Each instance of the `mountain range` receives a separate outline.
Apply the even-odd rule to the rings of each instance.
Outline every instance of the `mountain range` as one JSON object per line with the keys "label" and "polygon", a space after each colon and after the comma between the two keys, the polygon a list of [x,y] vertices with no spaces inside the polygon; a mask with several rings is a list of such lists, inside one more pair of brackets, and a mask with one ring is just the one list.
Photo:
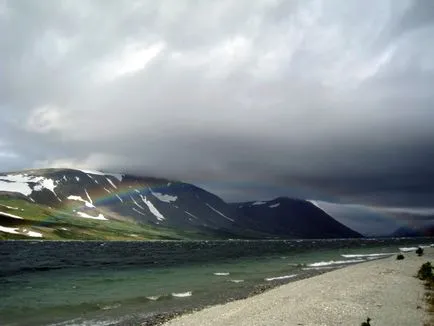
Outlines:
{"label": "mountain range", "polygon": [[217,196],[192,184],[166,179],[71,169],[34,169],[0,174],[0,239],[88,239],[111,240],[172,239],[275,239],[298,238],[353,238],[361,235],[334,219],[324,211],[309,201],[282,197],[273,200],[241,203],[227,203]]}

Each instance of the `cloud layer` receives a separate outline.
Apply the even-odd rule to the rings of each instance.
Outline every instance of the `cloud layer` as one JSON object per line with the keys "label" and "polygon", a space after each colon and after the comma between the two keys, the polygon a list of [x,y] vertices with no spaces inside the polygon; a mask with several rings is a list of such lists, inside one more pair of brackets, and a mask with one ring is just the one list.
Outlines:
{"label": "cloud layer", "polygon": [[36,166],[80,166],[177,178],[205,185],[230,200],[265,198],[286,194],[330,201],[397,207],[432,205],[434,197],[434,93],[431,88],[434,83],[434,5],[429,1],[374,0],[366,1],[285,1],[281,0],[196,2],[192,1],[121,1],[51,0],[41,1],[0,1],[0,163],[5,170]]}

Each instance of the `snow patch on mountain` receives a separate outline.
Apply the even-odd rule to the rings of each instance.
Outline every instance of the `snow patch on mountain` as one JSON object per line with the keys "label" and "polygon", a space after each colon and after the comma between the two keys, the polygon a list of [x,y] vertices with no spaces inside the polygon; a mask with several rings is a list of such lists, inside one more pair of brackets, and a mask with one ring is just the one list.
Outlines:
{"label": "snow patch on mountain", "polygon": [[20,233],[19,228],[15,228],[0,226],[0,232],[8,233],[13,234],[23,235],[31,237],[42,237],[43,235],[41,233],[25,229],[23,229]]}
{"label": "snow patch on mountain", "polygon": [[177,196],[167,195],[169,194],[164,194],[157,192],[153,192],[151,189],[151,194],[156,198],[161,201],[167,203],[175,202],[176,201],[178,197]]}
{"label": "snow patch on mountain", "polygon": [[130,197],[134,204],[143,210],[144,210],[144,207],[143,207],[137,203],[133,197],[131,195]]}
{"label": "snow patch on mountain", "polygon": [[148,207],[150,211],[157,219],[157,220],[161,221],[165,220],[165,218],[158,210],[153,204],[151,201],[147,200],[146,196],[144,196],[140,195],[140,196],[142,200]]}
{"label": "snow patch on mountain", "polygon": [[273,204],[268,207],[270,208],[276,208],[280,206],[280,203],[275,203],[277,204]]}
{"label": "snow patch on mountain", "polygon": [[235,222],[233,219],[228,217],[221,212],[216,209],[207,203],[205,203],[208,207],[218,214],[230,221]]}
{"label": "snow patch on mountain", "polygon": [[252,202],[252,206],[254,206],[263,205],[267,203],[263,201],[262,201],[257,201],[253,203]]}
{"label": "snow patch on mountain", "polygon": [[82,212],[77,212],[77,215],[81,217],[86,218],[100,220],[109,220],[105,218],[103,214],[100,213],[98,216],[92,216],[86,213]]}
{"label": "snow patch on mountain", "polygon": [[198,217],[191,213],[187,211],[184,211],[186,214],[196,219],[200,219]]}
{"label": "snow patch on mountain", "polygon": [[72,195],[71,195],[66,198],[70,200],[79,201],[85,203],[85,206],[91,208],[95,208],[95,206],[90,202],[84,199],[80,196]]}
{"label": "snow patch on mountain", "polygon": [[[40,191],[44,189],[50,190],[58,198],[55,192],[56,184],[57,182],[51,179],[38,176],[33,176],[26,174],[15,174],[11,175],[0,175],[0,191],[15,192],[23,194],[24,196],[28,196],[34,191]],[[32,190],[29,183],[36,183]]]}
{"label": "snow patch on mountain", "polygon": [[0,215],[1,215],[17,219],[23,219],[22,217],[8,213],[2,212],[0,210]]}
{"label": "snow patch on mountain", "polygon": [[113,188],[117,189],[117,187],[114,183],[110,178],[106,177],[106,180],[110,183]]}
{"label": "snow patch on mountain", "polygon": [[89,202],[93,205],[93,202],[91,198],[86,189],[85,188],[85,193],[87,197]]}

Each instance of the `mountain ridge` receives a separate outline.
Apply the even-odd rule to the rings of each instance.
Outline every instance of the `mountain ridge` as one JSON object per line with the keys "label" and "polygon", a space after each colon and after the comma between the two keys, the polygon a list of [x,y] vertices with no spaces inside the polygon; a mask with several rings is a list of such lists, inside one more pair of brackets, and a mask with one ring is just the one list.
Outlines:
{"label": "mountain ridge", "polygon": [[[147,177],[87,170],[69,169],[30,169],[8,173],[0,173],[0,238],[26,238],[31,237],[47,239],[203,239],[251,238],[256,239],[307,237],[320,234],[321,230],[310,232],[305,227],[303,232],[293,232],[289,229],[279,230],[277,225],[284,222],[275,219],[276,228],[267,228],[258,218],[242,212],[235,205],[227,203],[217,196],[192,184],[163,178]],[[324,237],[338,237],[361,236],[345,227],[324,212],[320,213],[318,208],[319,219],[327,219],[327,224],[333,224],[336,230],[324,233]],[[299,200],[298,205],[311,207],[307,201]]]}

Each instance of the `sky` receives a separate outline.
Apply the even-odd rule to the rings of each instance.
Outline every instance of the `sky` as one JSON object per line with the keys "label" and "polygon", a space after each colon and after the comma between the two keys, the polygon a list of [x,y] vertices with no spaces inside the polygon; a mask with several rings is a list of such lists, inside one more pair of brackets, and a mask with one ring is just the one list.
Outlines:
{"label": "sky", "polygon": [[204,186],[229,201],[265,199],[286,195],[349,205],[365,205],[402,213],[409,210],[432,219],[434,194],[434,2],[421,0],[340,0],[328,1],[306,0],[135,1],[129,0],[0,0],[0,166],[6,171],[37,167],[81,167],[178,179]]}

